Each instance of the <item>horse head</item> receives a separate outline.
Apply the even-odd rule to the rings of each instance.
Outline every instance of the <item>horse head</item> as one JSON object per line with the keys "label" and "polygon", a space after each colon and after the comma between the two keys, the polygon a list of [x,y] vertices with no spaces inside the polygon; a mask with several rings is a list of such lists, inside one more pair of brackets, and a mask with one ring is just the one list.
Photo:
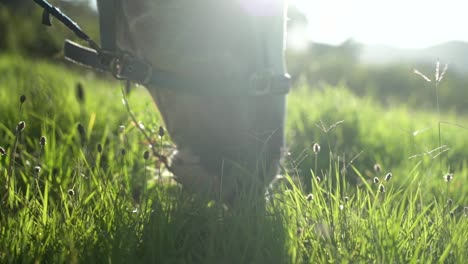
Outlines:
{"label": "horse head", "polygon": [[130,52],[140,59],[149,62],[154,69],[170,73],[183,78],[202,80],[203,92],[198,88],[202,85],[190,85],[189,81],[183,91],[151,83],[146,85],[161,114],[167,129],[178,150],[172,159],[171,169],[177,180],[187,189],[197,192],[209,193],[224,200],[232,200],[241,192],[253,192],[263,194],[265,188],[277,174],[284,141],[285,93],[270,93],[272,77],[285,75],[284,56],[285,0],[207,0],[193,1],[121,0],[121,7],[117,22],[116,32],[118,49]]}

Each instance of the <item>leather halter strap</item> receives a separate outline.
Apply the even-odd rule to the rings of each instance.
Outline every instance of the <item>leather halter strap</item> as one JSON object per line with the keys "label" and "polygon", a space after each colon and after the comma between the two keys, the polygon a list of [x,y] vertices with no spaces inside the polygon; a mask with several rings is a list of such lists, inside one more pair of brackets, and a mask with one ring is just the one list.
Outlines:
{"label": "leather halter strap", "polygon": [[254,73],[249,76],[238,76],[227,79],[213,75],[207,76],[186,76],[154,69],[150,63],[136,58],[130,54],[118,50],[116,44],[116,15],[120,4],[120,0],[98,0],[101,43],[101,48],[97,45],[80,29],[78,25],[57,9],[44,0],[33,0],[44,8],[44,14],[56,16],[63,23],[77,34],[77,36],[87,41],[91,48],[80,45],[69,40],[64,41],[64,55],[67,60],[102,71],[111,72],[116,79],[129,81],[145,85],[149,85],[164,89],[171,89],[182,92],[187,92],[195,95],[240,96],[261,96],[288,93],[290,88],[290,78],[288,74],[281,75],[275,74],[262,66]]}
{"label": "leather halter strap", "polygon": [[213,75],[209,76],[185,76],[178,74],[156,70],[148,63],[125,54],[117,57],[108,53],[100,53],[95,50],[85,47],[67,40],[64,47],[64,52],[67,60],[103,71],[111,72],[116,79],[130,81],[145,85],[154,85],[159,88],[164,89],[172,89],[176,91],[185,92],[197,95],[240,96],[258,96],[274,94],[285,94],[289,92],[290,82],[289,76],[274,75],[270,72],[256,73],[247,78],[238,77],[227,80]]}

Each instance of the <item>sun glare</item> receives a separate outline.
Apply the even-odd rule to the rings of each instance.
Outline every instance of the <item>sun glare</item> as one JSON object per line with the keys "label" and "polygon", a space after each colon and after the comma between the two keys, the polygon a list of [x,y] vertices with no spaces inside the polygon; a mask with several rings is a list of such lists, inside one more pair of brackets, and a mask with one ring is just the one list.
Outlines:
{"label": "sun glare", "polygon": [[449,0],[443,2],[434,0],[377,0],[356,0],[352,1],[344,0],[290,0],[290,4],[294,5],[305,14],[308,20],[308,37],[313,41],[334,44],[338,44],[350,38],[368,44],[382,44],[408,48],[419,48],[454,40],[468,41],[468,17],[466,13],[468,6],[467,1]]}
{"label": "sun glare", "polygon": [[[368,44],[377,44],[390,45],[403,48],[421,48],[453,40],[468,41],[468,17],[465,12],[468,8],[468,2],[459,0],[446,0],[442,2],[437,0],[319,0],[289,0],[289,4],[297,7],[308,19],[308,28],[303,30],[294,29],[294,32],[289,32],[290,38],[288,42],[296,48],[303,48],[307,41],[311,41],[337,45],[351,38],[356,41]],[[90,0],[91,6],[95,6],[96,0]],[[245,4],[247,0],[237,0]],[[264,3],[269,1],[260,1]]]}

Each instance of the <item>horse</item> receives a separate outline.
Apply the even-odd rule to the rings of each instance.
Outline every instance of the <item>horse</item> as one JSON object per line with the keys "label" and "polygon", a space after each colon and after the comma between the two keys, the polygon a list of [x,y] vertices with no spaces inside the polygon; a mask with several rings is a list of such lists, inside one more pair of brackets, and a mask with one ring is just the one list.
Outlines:
{"label": "horse", "polygon": [[[172,158],[171,169],[177,181],[186,189],[196,193],[208,193],[225,201],[231,201],[243,193],[263,194],[265,188],[277,175],[283,151],[286,98],[286,94],[265,92],[273,80],[270,76],[284,76],[286,72],[284,57],[286,4],[284,0],[202,0],[188,3],[180,0],[121,0],[116,27],[116,44],[118,49],[128,51],[139,59],[147,61],[156,69],[184,76],[194,76],[198,79],[223,80],[227,82],[206,82],[201,92],[195,87],[184,87],[184,92],[155,84],[146,85],[161,114],[166,128],[178,150]],[[230,90],[225,94],[217,92],[225,85],[233,89],[246,90],[245,85],[262,83],[259,94],[239,93]],[[245,79],[236,85],[235,80]]]}
{"label": "horse", "polygon": [[67,40],[64,47],[65,59],[101,70],[110,71],[118,79],[137,82],[146,86],[158,108],[167,129],[178,150],[168,168],[185,189],[229,203],[240,197],[260,197],[278,172],[283,151],[286,97],[290,85],[284,60],[286,17],[286,0],[198,0],[188,4],[179,0],[97,0],[100,20],[101,46],[96,43],[72,20],[45,0],[33,0],[44,9],[42,24],[51,26],[49,15],[54,16],[90,46],[86,47]]}

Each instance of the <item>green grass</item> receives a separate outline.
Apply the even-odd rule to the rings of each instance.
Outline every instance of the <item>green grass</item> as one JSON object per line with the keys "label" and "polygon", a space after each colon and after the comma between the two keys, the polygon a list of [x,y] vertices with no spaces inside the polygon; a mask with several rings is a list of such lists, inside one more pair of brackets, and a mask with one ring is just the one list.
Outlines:
{"label": "green grass", "polygon": [[[0,157],[0,263],[58,262],[75,263],[319,263],[329,262],[400,263],[463,263],[468,256],[468,209],[463,209],[468,205],[467,130],[459,126],[442,126],[442,143],[451,148],[436,158],[430,157],[434,153],[408,158],[437,148],[439,135],[437,125],[440,119],[467,127],[467,118],[460,116],[409,111],[400,106],[384,109],[369,99],[356,98],[344,88],[313,92],[297,88],[289,97],[288,123],[287,130],[291,155],[285,158],[283,166],[288,172],[270,194],[265,210],[253,210],[247,197],[235,208],[226,209],[223,205],[191,197],[165,177],[160,177],[157,158],[143,159],[143,153],[149,149],[147,140],[141,135],[122,104],[121,88],[119,82],[98,80],[87,71],[77,73],[65,69],[60,65],[4,55],[0,60],[0,144],[8,154]],[[161,122],[147,93],[140,87],[130,93],[129,100],[132,111],[150,136],[155,139]],[[77,100],[74,90],[78,81],[84,86],[85,101]],[[153,146],[157,152],[168,152],[160,146],[170,144],[166,136]],[[321,150],[316,156],[309,147],[314,142],[321,144]],[[27,127],[19,133],[15,129],[20,121],[25,121]],[[443,175],[453,171],[454,179],[445,183]],[[39,140],[41,136],[46,136],[47,144],[41,147]],[[394,174],[390,181],[383,180],[387,171]],[[382,172],[372,170],[375,163],[381,164]],[[28,99],[20,106],[19,97],[24,94]],[[375,184],[371,181],[377,176],[381,182]],[[98,153],[98,143],[104,148]],[[328,127],[342,120],[334,127]]]}

